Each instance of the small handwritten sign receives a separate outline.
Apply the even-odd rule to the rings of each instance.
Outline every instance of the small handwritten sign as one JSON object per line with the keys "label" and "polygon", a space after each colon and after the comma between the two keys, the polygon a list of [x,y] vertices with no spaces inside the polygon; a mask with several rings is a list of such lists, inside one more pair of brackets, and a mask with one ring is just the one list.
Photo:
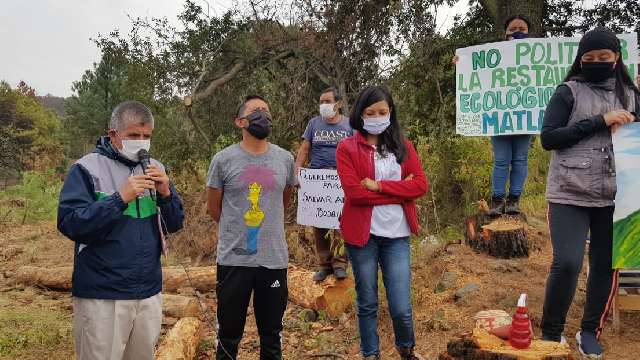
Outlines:
{"label": "small handwritten sign", "polygon": [[297,223],[301,225],[330,229],[339,229],[339,218],[341,214],[344,202],[344,193],[336,170],[315,169],[301,168],[298,175],[300,187],[298,191]]}

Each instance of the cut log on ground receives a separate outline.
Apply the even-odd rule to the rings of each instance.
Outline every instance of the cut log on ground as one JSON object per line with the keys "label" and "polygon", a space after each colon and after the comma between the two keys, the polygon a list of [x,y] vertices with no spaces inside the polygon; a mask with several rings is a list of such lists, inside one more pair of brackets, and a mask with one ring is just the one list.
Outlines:
{"label": "cut log on ground", "polygon": [[[355,298],[354,280],[350,278],[337,282],[333,276],[318,285],[312,280],[313,272],[305,269],[290,265],[288,275],[289,287],[289,299],[294,303],[302,307],[313,309],[318,311],[323,310],[332,316],[339,316],[353,306]],[[182,288],[194,288],[201,292],[214,291],[216,282],[216,267],[186,267],[186,273],[184,267],[169,267],[163,268],[163,292],[165,296],[170,293],[174,293]],[[71,287],[71,281],[72,267],[48,268],[25,266],[19,268],[13,276],[14,283],[29,286],[38,286],[50,289],[69,291]],[[189,316],[194,305],[185,304],[183,299],[173,304],[173,298],[165,301],[170,305],[175,307],[168,311],[174,314],[185,314],[181,316],[170,315],[165,311],[168,316],[175,317]],[[187,311],[179,309],[184,305]],[[192,298],[197,303],[197,299]]]}
{"label": "cut log on ground", "polygon": [[302,307],[313,309],[318,311],[323,310],[333,317],[337,317],[347,311],[353,306],[355,298],[355,287],[353,279],[349,278],[338,281],[332,276],[323,282],[318,284],[313,281],[313,272],[290,265],[288,271],[288,278],[289,300]]}
{"label": "cut log on ground", "polygon": [[156,351],[155,360],[194,360],[201,340],[203,324],[198,318],[192,317],[186,317],[179,320],[169,332],[165,335]]}
{"label": "cut log on ground", "polygon": [[[191,287],[201,292],[207,292],[215,290],[216,274],[216,267],[208,266],[210,267],[187,267],[185,272],[185,267],[163,267],[163,291],[168,293],[175,292],[181,288]],[[29,266],[23,266],[18,269],[13,276],[14,283],[29,286],[38,286],[50,289],[66,291],[71,290],[71,281],[73,268],[71,266],[54,268],[48,268]]]}
{"label": "cut log on ground", "polygon": [[179,295],[163,294],[162,297],[163,307],[163,315],[175,318],[194,317],[199,317],[201,313],[201,310],[199,302],[197,298],[193,297]]}
{"label": "cut log on ground", "polygon": [[201,292],[215,291],[216,277],[216,267],[210,266],[206,267],[163,267],[163,292],[175,292],[181,288],[191,287]]}
{"label": "cut log on ground", "polygon": [[439,356],[439,360],[568,360],[572,359],[571,350],[568,344],[562,344],[555,342],[536,340],[532,341],[531,346],[527,349],[520,350],[512,347],[508,342],[488,333],[486,330],[478,329],[474,329],[473,333],[452,341],[447,346],[447,352]]}
{"label": "cut log on ground", "polygon": [[467,245],[479,252],[484,252],[492,256],[503,258],[511,258],[528,257],[529,253],[529,242],[526,230],[527,223],[525,215],[504,215],[497,218],[492,218],[487,214],[485,206],[481,206],[477,214],[467,218],[465,222],[465,236]]}
{"label": "cut log on ground", "polygon": [[46,268],[31,266],[23,266],[18,268],[12,276],[14,284],[21,284],[27,286],[36,286],[43,287],[48,289],[66,291],[70,290],[72,285],[72,273],[73,269],[72,266],[51,268]]}

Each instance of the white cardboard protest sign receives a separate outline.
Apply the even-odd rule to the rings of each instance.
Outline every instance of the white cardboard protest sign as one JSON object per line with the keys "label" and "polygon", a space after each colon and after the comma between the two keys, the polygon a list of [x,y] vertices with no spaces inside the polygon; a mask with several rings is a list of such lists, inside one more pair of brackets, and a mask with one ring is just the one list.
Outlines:
{"label": "white cardboard protest sign", "polygon": [[340,181],[336,170],[315,169],[301,168],[298,177],[300,187],[298,191],[297,223],[301,225],[330,229],[339,229],[339,218],[341,214],[344,202],[344,195]]}
{"label": "white cardboard protest sign", "polygon": [[[536,38],[498,42],[458,49],[456,53],[459,59],[456,68],[456,134],[468,136],[487,136],[529,134],[538,134],[541,130],[545,109],[557,86],[562,83],[572,65],[577,52],[580,38]],[[622,58],[634,80],[638,70],[638,41],[636,33],[618,35],[622,48]]]}

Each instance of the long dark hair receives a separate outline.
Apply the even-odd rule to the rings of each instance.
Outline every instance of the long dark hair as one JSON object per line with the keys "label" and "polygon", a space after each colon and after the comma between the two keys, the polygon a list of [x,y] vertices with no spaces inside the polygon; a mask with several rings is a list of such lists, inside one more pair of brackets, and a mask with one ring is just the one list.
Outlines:
{"label": "long dark hair", "polygon": [[368,86],[361,90],[352,108],[350,116],[350,124],[353,129],[358,131],[365,136],[368,134],[363,128],[364,122],[362,118],[365,109],[377,102],[386,101],[390,108],[390,126],[378,136],[378,142],[377,151],[384,156],[388,151],[394,154],[399,164],[403,162],[407,153],[405,138],[396,116],[396,109],[391,94],[386,88],[378,86]]}
{"label": "long dark hair", "polygon": [[523,15],[513,15],[506,19],[504,23],[504,26],[505,36],[507,31],[510,24],[515,20],[520,20],[524,21],[527,25],[527,29],[529,33],[531,29],[531,24],[529,20]]}
{"label": "long dark hair", "polygon": [[[621,52],[615,67],[615,80],[616,78],[615,91],[616,96],[620,101],[625,110],[629,103],[629,98],[625,88],[631,88],[636,94],[640,94],[640,91],[632,79],[623,61]],[[577,55],[572,65],[572,66],[564,80],[564,82],[572,81],[587,82],[586,78],[583,76],[580,62],[581,60],[581,56]]]}

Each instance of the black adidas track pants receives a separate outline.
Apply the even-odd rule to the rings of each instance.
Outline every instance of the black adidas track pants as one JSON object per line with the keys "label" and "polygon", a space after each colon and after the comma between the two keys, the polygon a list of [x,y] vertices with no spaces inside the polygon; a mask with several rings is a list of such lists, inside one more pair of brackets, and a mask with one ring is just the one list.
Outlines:
{"label": "black adidas track pants", "polygon": [[270,269],[263,267],[218,266],[216,290],[217,296],[217,315],[218,329],[217,360],[237,360],[238,346],[243,335],[249,302],[253,292],[253,301],[254,313],[260,339],[260,360],[282,360],[281,341],[281,333],[283,329],[283,317],[287,304],[288,295],[287,278],[287,269]]}

